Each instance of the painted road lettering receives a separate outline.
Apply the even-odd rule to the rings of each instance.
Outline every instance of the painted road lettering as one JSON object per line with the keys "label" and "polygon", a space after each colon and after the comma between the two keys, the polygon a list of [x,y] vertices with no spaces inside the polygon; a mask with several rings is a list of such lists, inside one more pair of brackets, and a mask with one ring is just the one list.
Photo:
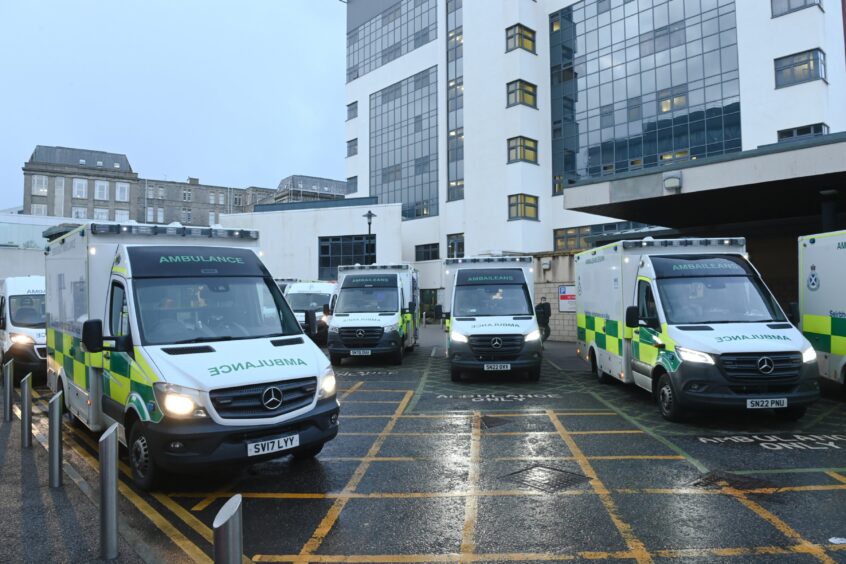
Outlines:
{"label": "painted road lettering", "polygon": [[435,399],[468,399],[473,402],[523,402],[527,400],[540,399],[555,399],[563,397],[559,394],[438,394]]}
{"label": "painted road lettering", "polygon": [[701,443],[712,444],[755,444],[767,450],[839,450],[846,447],[846,435],[810,435],[794,434],[789,436],[769,435],[745,435],[714,437],[697,437]]}

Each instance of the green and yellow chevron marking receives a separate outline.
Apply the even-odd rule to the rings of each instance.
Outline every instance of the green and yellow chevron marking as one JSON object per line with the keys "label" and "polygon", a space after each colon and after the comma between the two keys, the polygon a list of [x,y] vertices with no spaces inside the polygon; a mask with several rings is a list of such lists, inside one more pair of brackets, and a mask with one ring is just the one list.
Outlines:
{"label": "green and yellow chevron marking", "polygon": [[816,351],[839,355],[846,355],[846,318],[840,318],[834,317],[804,314],[802,319],[803,334],[809,340]]}
{"label": "green and yellow chevron marking", "polygon": [[621,330],[623,326],[622,322],[615,320],[609,320],[580,313],[577,316],[577,338],[588,346],[592,343],[597,347],[616,355],[622,355],[622,340],[623,336]]}

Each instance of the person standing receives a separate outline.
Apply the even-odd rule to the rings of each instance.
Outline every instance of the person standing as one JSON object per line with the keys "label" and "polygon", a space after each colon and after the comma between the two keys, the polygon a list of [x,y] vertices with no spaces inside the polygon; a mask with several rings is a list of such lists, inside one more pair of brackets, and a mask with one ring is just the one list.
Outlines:
{"label": "person standing", "polygon": [[540,303],[535,306],[535,312],[541,335],[543,341],[545,341],[549,338],[551,331],[549,324],[551,316],[551,305],[547,302],[546,297],[541,297]]}

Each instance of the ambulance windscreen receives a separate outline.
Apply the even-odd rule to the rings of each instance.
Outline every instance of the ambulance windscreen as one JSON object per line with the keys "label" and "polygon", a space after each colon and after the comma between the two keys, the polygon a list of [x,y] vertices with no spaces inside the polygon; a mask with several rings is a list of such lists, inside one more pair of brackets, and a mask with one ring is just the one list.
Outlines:
{"label": "ambulance windscreen", "polygon": [[269,276],[268,271],[252,250],[239,248],[189,246],[131,246],[127,248],[133,278],[221,276],[239,276],[262,277]]}
{"label": "ambulance windscreen", "polygon": [[692,256],[677,255],[675,256],[652,256],[651,261],[655,270],[656,278],[734,276],[746,276],[754,274],[747,262],[742,257],[728,255]]}

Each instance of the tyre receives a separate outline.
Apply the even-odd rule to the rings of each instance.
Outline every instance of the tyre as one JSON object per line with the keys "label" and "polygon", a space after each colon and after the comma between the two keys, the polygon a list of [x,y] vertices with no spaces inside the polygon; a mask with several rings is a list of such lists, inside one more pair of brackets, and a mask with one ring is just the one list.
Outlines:
{"label": "tyre", "polygon": [[414,350],[416,345],[412,340],[412,342],[409,346],[405,347],[405,352],[408,353],[412,353]]}
{"label": "tyre", "polygon": [[311,459],[317,456],[322,450],[324,446],[324,442],[316,444],[298,448],[291,452],[291,455],[294,461],[302,461]]}
{"label": "tyre", "polygon": [[330,356],[330,361],[331,365],[336,367],[341,365],[342,361],[342,357],[339,355],[330,353],[329,358]]}
{"label": "tyre", "polygon": [[451,382],[461,382],[461,372],[460,368],[452,367],[450,369]]}
{"label": "tyre", "polygon": [[162,471],[156,464],[152,456],[151,447],[142,422],[137,421],[131,426],[129,439],[127,447],[133,482],[144,491],[151,491],[157,486],[162,477]]}
{"label": "tyre", "polygon": [[403,357],[404,345],[400,343],[398,350],[391,355],[391,360],[392,364],[397,365],[402,365],[403,361]]}
{"label": "tyre", "polygon": [[801,419],[805,414],[808,408],[805,407],[790,407],[783,409],[776,409],[774,412],[777,418],[784,421],[797,421]]}
{"label": "tyre", "polygon": [[591,349],[590,354],[591,372],[597,379],[600,384],[610,384],[614,379],[599,369],[598,364],[596,360],[595,352]]}
{"label": "tyre", "polygon": [[541,367],[537,366],[529,369],[528,374],[528,381],[532,382],[536,382],[540,380],[541,372]]}
{"label": "tyre", "polygon": [[656,398],[661,415],[668,421],[679,422],[683,420],[683,417],[676,393],[668,374],[664,373],[660,377],[656,394]]}

